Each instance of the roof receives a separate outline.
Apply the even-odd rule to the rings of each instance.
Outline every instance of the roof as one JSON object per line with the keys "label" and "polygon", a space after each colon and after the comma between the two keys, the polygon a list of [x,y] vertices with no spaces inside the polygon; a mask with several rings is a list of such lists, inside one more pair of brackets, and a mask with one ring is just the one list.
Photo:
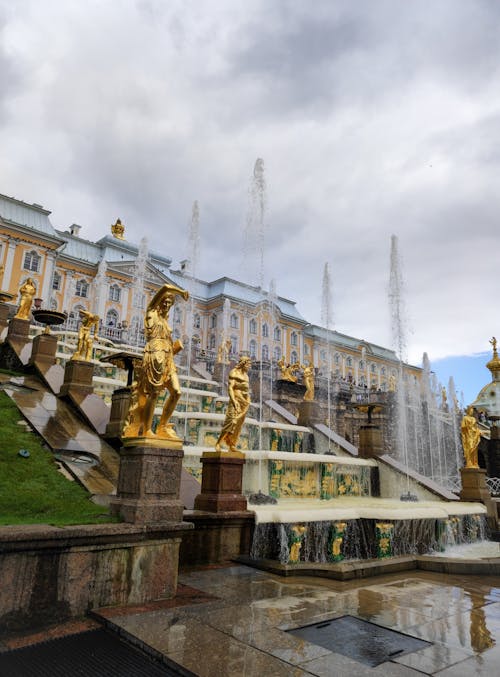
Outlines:
{"label": "roof", "polygon": [[57,234],[49,219],[50,211],[46,210],[40,205],[34,203],[29,204],[11,197],[0,194],[0,217],[6,222],[34,230],[43,233],[52,237],[57,237]]}

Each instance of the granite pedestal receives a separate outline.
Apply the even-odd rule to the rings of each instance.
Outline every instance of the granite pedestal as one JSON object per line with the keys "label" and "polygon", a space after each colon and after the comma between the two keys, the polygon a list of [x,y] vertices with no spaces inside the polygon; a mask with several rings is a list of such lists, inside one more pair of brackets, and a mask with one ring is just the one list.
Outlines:
{"label": "granite pedestal", "polygon": [[93,363],[80,360],[69,360],[66,364],[64,374],[64,381],[59,394],[62,397],[68,399],[84,418],[94,429],[99,435],[104,435],[110,419],[110,408],[100,396],[93,394],[93,377],[94,367]]}
{"label": "granite pedestal", "polygon": [[48,386],[54,394],[58,394],[61,388],[64,377],[64,371],[62,367],[56,364],[56,355],[58,339],[57,336],[49,333],[43,333],[38,335],[33,339],[31,355],[29,364]]}
{"label": "granite pedestal", "polygon": [[81,360],[69,360],[66,364],[65,368],[63,385],[60,392],[61,396],[67,395],[70,390],[77,390],[82,394],[89,394],[93,393],[93,379],[94,367],[93,363]]}
{"label": "granite pedestal", "polygon": [[16,371],[21,371],[28,364],[31,354],[32,343],[29,337],[30,325],[30,320],[26,320],[17,318],[12,318],[8,324],[7,335],[4,342],[0,347],[0,365],[4,368]]}
{"label": "granite pedestal", "polygon": [[201,457],[202,467],[202,486],[201,493],[195,498],[194,509],[216,513],[220,512],[245,511],[247,507],[247,500],[242,494],[242,474],[245,457],[241,452],[204,452]]}
{"label": "granite pedestal", "polygon": [[358,456],[361,458],[373,458],[384,454],[383,441],[381,429],[378,425],[369,423],[360,426],[359,433]]}
{"label": "granite pedestal", "polygon": [[462,483],[462,488],[460,492],[460,497],[461,501],[480,502],[486,506],[488,513],[488,518],[491,524],[496,526],[497,516],[496,504],[492,500],[490,492],[486,483],[486,470],[479,468],[472,468],[462,467],[460,471]]}
{"label": "granite pedestal", "polygon": [[124,522],[145,524],[163,522],[182,522],[183,506],[179,498],[183,452],[181,442],[138,438],[127,441],[120,451],[120,466],[116,498],[111,501],[111,513],[120,515]]}
{"label": "granite pedestal", "polygon": [[106,429],[105,437],[109,440],[118,440],[121,436],[125,421],[127,417],[130,405],[131,397],[131,391],[130,387],[124,387],[115,390],[112,395],[112,401],[111,406],[110,419]]}

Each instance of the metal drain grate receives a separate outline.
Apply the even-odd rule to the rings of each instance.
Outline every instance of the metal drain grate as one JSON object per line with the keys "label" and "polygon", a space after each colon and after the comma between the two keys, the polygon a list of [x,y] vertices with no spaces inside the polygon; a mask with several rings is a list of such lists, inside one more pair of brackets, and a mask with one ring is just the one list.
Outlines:
{"label": "metal drain grate", "polygon": [[296,629],[288,630],[290,634],[339,654],[349,657],[373,667],[385,662],[431,645],[431,643],[375,624],[352,616],[345,616]]}
{"label": "metal drain grate", "polygon": [[189,674],[188,671],[177,671],[154,661],[141,651],[133,647],[106,630],[99,629],[48,641],[0,654],[0,675],[11,677],[90,677],[164,677]]}

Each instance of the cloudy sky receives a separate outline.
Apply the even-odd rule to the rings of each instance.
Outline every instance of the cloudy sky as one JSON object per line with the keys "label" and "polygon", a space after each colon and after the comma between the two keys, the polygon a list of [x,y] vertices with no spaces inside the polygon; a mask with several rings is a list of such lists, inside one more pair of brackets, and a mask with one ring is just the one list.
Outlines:
{"label": "cloudy sky", "polygon": [[197,273],[206,280],[226,275],[258,282],[250,266],[242,268],[244,232],[249,212],[249,193],[255,158],[263,158],[266,187],[264,286],[275,278],[278,293],[296,300],[301,313],[312,322],[320,322],[322,271],[328,261],[332,277],[334,326],[340,331],[384,345],[392,344],[387,297],[391,234],[397,234],[405,281],[409,359],[419,364],[424,350],[432,360],[488,350],[488,338],[500,332],[497,305],[500,283],[498,256],[500,209],[500,4],[494,0],[356,0],[275,1],[263,0],[32,0],[0,0],[0,192],[50,208],[56,228],[79,222],[84,238],[99,239],[119,215],[126,226],[128,239],[136,242],[145,234],[151,248],[170,255],[176,264],[189,254],[187,233],[194,199],[200,206],[200,256]]}

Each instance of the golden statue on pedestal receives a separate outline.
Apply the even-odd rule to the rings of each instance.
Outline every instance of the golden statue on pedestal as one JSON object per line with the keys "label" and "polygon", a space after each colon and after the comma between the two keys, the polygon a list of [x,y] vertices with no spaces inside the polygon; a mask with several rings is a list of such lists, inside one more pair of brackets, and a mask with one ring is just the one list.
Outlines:
{"label": "golden statue on pedestal", "polygon": [[248,371],[251,365],[251,361],[249,357],[245,356],[240,358],[237,364],[229,373],[228,392],[229,398],[229,402],[223,427],[215,446],[215,451],[221,451],[221,443],[227,444],[231,453],[237,451],[236,446],[250,403],[250,395]]}
{"label": "golden statue on pedestal", "polygon": [[[172,330],[168,323],[168,314],[174,303],[177,294],[185,300],[189,298],[188,292],[172,284],[166,284],[154,295],[147,308],[144,323],[146,343],[141,369],[136,369],[136,380],[133,386],[132,400],[122,438],[143,437],[175,441],[180,441],[169,421],[181,395],[180,386],[173,357],[184,347],[179,340],[172,341]],[[157,398],[166,387],[170,395],[165,402],[156,434],[151,430]]]}
{"label": "golden statue on pedestal", "polygon": [[[82,323],[79,330],[78,337],[77,347],[70,360],[75,360],[90,361],[92,356],[92,348],[95,335],[99,322],[100,317],[85,310],[80,310],[79,312]],[[94,327],[94,334],[91,333]]]}
{"label": "golden statue on pedestal", "polygon": [[306,365],[302,365],[303,375],[303,383],[306,387],[306,391],[304,395],[304,401],[313,401],[315,392],[314,375],[314,366],[311,364]]}
{"label": "golden statue on pedestal", "polygon": [[217,359],[217,363],[225,364],[229,364],[229,357],[231,346],[231,340],[229,339],[224,340],[224,336],[222,336],[221,342],[218,349]]}
{"label": "golden statue on pedestal", "polygon": [[32,303],[36,292],[36,287],[33,279],[30,276],[19,289],[21,297],[20,303],[16,314],[14,317],[18,319],[28,320],[30,315]]}
{"label": "golden statue on pedestal", "polygon": [[479,468],[478,461],[478,448],[481,436],[479,427],[475,417],[473,415],[473,408],[469,405],[461,423],[461,437],[465,460],[465,468]]}

